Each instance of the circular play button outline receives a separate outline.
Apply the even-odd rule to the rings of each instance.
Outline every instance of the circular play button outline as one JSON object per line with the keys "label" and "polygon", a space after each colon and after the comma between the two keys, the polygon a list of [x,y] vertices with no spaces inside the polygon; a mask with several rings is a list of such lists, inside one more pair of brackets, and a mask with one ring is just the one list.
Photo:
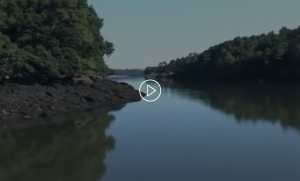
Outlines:
{"label": "circular play button outline", "polygon": [[[160,84],[156,81],[152,79],[148,79],[144,81],[140,84],[139,91],[140,96],[144,101],[149,102],[153,102],[157,100],[158,100],[161,95],[161,88]],[[156,99],[150,100],[146,99],[142,96],[141,89],[143,85],[144,84],[148,82],[153,82],[157,84],[159,88],[159,94]],[[148,88],[149,84],[148,86],[147,84],[147,90]],[[150,87],[153,89],[151,86]],[[155,88],[154,90],[156,91]]]}

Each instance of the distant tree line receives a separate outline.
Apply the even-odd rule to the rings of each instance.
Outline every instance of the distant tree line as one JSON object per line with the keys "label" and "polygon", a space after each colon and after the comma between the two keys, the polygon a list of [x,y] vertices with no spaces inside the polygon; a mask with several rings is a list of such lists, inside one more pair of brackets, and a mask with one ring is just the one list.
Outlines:
{"label": "distant tree line", "polygon": [[113,75],[122,75],[137,76],[143,76],[144,72],[143,69],[113,69],[112,72]]}
{"label": "distant tree line", "polygon": [[103,20],[98,17],[94,9],[88,5],[87,0],[0,0],[0,79],[2,80],[6,77],[10,77],[10,79],[23,79],[33,81],[44,81],[53,79],[64,76],[72,76],[80,74],[86,74],[90,75],[95,74],[107,74],[109,71],[103,60],[104,55],[110,56],[114,51],[113,44],[107,41],[106,42],[99,32],[103,25]]}
{"label": "distant tree line", "polygon": [[231,79],[268,80],[293,80],[300,81],[300,26],[297,28],[292,30],[284,27],[277,33],[271,32],[267,34],[263,34],[258,36],[244,37],[237,37],[234,39],[209,48],[209,49],[200,54],[192,53],[185,57],[172,60],[168,63],[162,62],[156,67],[147,67],[145,70],[145,74],[156,73],[165,73],[172,74],[172,78],[185,79],[195,79],[199,80],[203,79],[222,80]]}

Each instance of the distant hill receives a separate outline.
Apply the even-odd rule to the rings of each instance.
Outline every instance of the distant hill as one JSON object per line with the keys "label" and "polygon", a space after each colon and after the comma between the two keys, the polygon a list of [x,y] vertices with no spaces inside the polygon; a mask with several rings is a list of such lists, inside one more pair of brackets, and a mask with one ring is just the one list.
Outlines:
{"label": "distant hill", "polygon": [[147,67],[145,70],[145,74],[158,73],[172,75],[171,78],[194,80],[259,80],[282,81],[300,81],[300,26],[297,28],[292,30],[284,27],[277,33],[271,32],[267,34],[262,34],[257,36],[243,37],[237,37],[231,41],[227,41],[218,45],[211,47],[202,53],[192,53],[185,57],[172,60],[168,63],[162,62],[156,67]]}
{"label": "distant hill", "polygon": [[144,74],[144,70],[142,69],[115,69],[113,70],[112,71],[113,75],[122,75],[137,76],[143,76]]}

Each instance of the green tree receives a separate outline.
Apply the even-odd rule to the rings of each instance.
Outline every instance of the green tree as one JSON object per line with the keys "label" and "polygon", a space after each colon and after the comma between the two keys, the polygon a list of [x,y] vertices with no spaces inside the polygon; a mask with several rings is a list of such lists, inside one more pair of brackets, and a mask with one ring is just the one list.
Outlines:
{"label": "green tree", "polygon": [[[300,27],[293,30],[283,27],[277,34],[273,31],[269,33],[256,36],[244,37],[239,37],[212,47],[200,54],[192,53],[185,57],[173,60],[167,65],[159,64],[158,66],[159,70],[167,70],[173,72],[173,77],[179,79],[199,79],[226,80],[240,79],[245,80],[260,80],[265,79],[275,81],[283,80],[294,81],[300,81]],[[151,73],[150,69],[147,69],[147,73]],[[153,71],[158,69],[152,68]]]}
{"label": "green tree", "polygon": [[64,76],[72,76],[78,74],[97,74],[101,75],[109,72],[108,67],[104,64],[103,56],[109,56],[114,52],[113,44],[107,41],[101,36],[100,31],[103,26],[103,19],[99,18],[93,8],[87,4],[87,0],[3,0],[0,4],[0,77],[9,76],[13,78],[17,77],[25,80],[40,81],[50,80]]}

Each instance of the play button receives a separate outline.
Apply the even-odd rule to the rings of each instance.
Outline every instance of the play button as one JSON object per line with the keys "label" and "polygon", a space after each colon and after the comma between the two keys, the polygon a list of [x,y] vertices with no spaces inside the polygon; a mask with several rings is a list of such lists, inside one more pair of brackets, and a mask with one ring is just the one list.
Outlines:
{"label": "play button", "polygon": [[156,90],[152,87],[148,85],[147,86],[147,97],[151,96],[152,94],[156,92]]}
{"label": "play button", "polygon": [[142,82],[139,88],[139,93],[142,99],[148,102],[153,102],[155,101],[160,97],[161,93],[161,89],[160,84],[156,81],[151,79],[145,80],[147,81]]}

